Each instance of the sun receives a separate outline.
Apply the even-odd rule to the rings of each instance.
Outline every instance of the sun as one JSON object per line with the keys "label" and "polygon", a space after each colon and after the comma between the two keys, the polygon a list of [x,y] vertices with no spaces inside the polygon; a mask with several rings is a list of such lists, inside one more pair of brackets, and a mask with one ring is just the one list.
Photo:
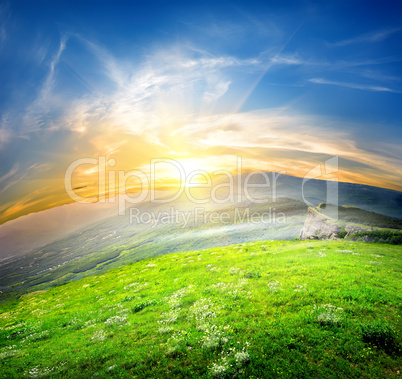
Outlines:
{"label": "sun", "polygon": [[182,172],[183,172],[186,179],[182,184],[188,187],[193,187],[206,182],[206,176],[210,176],[209,173],[213,169],[208,164],[206,160],[198,158],[187,158],[185,159],[181,159],[177,160],[177,162],[181,168]]}
{"label": "sun", "polygon": [[208,171],[206,165],[206,161],[202,159],[198,158],[188,158],[184,159],[180,159],[176,160],[185,174],[186,178],[187,177],[196,173],[200,173],[202,171]]}
{"label": "sun", "polygon": [[166,159],[161,159],[156,162],[153,167],[156,179],[160,179],[166,183],[167,182],[181,186],[193,187],[207,182],[211,177],[211,172],[217,169],[218,166],[214,165],[209,159],[199,158],[181,158],[177,159],[170,158]]}

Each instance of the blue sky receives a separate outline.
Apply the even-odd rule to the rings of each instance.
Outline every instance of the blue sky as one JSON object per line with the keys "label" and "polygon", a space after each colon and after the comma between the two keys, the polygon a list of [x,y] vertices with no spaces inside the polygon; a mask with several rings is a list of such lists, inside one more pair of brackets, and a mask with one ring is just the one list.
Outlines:
{"label": "blue sky", "polygon": [[[127,170],[145,166],[149,159],[163,156],[185,160],[208,170],[230,166],[234,156],[241,155],[247,168],[271,171],[283,170],[292,175],[302,176],[312,167],[335,155],[341,157],[339,180],[374,185],[401,190],[402,94],[402,20],[402,3],[398,1],[267,1],[263,2],[153,1],[5,1],[0,7],[0,223],[30,212],[64,204],[70,200],[65,193],[63,179],[67,167],[74,159],[104,155],[115,158],[120,169]],[[93,178],[77,173],[76,184],[90,189]]]}

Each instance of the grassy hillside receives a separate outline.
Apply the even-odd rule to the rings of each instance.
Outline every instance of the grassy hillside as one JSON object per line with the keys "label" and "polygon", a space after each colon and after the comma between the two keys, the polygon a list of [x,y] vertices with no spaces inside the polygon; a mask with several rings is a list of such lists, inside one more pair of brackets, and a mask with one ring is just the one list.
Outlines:
{"label": "grassy hillside", "polygon": [[400,219],[392,218],[379,214],[354,207],[350,206],[343,206],[337,207],[332,205],[326,204],[320,204],[316,209],[321,213],[330,217],[334,217],[335,214],[339,222],[343,224],[350,223],[362,224],[366,226],[381,228],[398,229],[402,229],[402,222]]}
{"label": "grassy hillside", "polygon": [[[353,183],[337,182],[338,192],[338,204],[356,207],[360,208],[364,210],[402,219],[402,193],[399,191]],[[311,179],[305,182],[303,178],[267,173],[271,185],[268,189],[263,187],[255,190],[255,194],[272,194],[275,187],[276,196],[290,198],[302,201],[306,200],[312,203],[310,206],[331,202],[327,197],[327,188],[328,182],[324,180]],[[265,179],[260,175],[257,174],[251,178],[250,183],[266,183]],[[246,175],[242,175],[242,184],[244,182]]]}
{"label": "grassy hillside", "polygon": [[[130,223],[129,212],[124,216],[115,216],[92,225],[70,236],[35,250],[22,256],[10,258],[0,263],[0,300],[4,300],[33,290],[41,290],[55,284],[77,279],[147,258],[168,253],[208,248],[218,245],[226,245],[271,239],[293,239],[298,236],[306,218],[307,207],[304,203],[290,199],[281,199],[273,203],[251,205],[247,203],[232,205],[209,204],[202,215],[229,215],[229,222],[220,222],[212,217],[205,220],[195,216],[194,203],[175,203],[176,209],[189,214],[191,218],[184,224],[182,219],[156,223],[149,222],[137,223]],[[142,212],[159,214],[171,212],[171,204],[161,206],[148,203],[142,205]],[[284,214],[283,220],[265,215],[264,219],[251,220],[244,216],[256,213],[262,215],[269,210],[273,206],[276,216]]]}
{"label": "grassy hillside", "polygon": [[[209,203],[198,217],[194,209],[195,205],[181,199],[175,203],[174,209],[190,216],[185,223],[182,218],[175,219],[171,204],[163,205],[145,203],[140,206],[142,214],[157,215],[166,214],[165,219],[145,219],[140,222],[130,222],[129,212],[124,216],[116,216],[103,220],[67,237],[20,256],[12,257],[0,262],[0,302],[34,290],[42,290],[55,285],[99,273],[144,259],[169,253],[199,249],[265,240],[288,240],[298,238],[304,225],[308,212],[307,205],[300,201],[288,198],[268,199],[266,204],[255,204],[248,201],[229,205]],[[386,228],[389,235],[368,237],[365,235],[354,238],[375,242],[396,242],[400,244],[402,223],[400,219],[396,219],[352,207],[337,207],[327,204],[320,204],[315,210],[331,218],[336,210],[336,222],[339,226],[339,232],[343,231],[342,239],[347,233],[349,238],[360,231]],[[354,230],[348,234],[349,225]]]}
{"label": "grassy hillside", "polygon": [[[137,233],[124,217],[108,217],[112,214],[116,215],[118,204],[126,201],[122,194],[111,203],[80,204],[76,203],[65,205],[29,215],[9,223],[0,226],[0,265],[3,258],[12,258],[17,267],[28,267],[24,261],[16,262],[15,257],[23,255],[30,251],[46,245],[56,254],[66,253],[60,251],[61,243],[51,244],[57,240],[71,241],[72,237],[67,237],[74,231],[80,230],[72,236],[84,249],[80,253],[91,251],[93,244],[97,245],[97,251],[105,251],[113,246],[130,245],[127,239]],[[198,199],[211,199],[208,203],[202,205],[206,211],[221,211],[225,208],[242,207],[249,202],[269,199],[268,207],[275,208],[276,212],[283,212],[287,215],[297,218],[306,211],[307,205],[314,207],[322,203],[330,203],[336,200],[327,195],[328,181],[311,179],[307,181],[301,178],[269,172],[258,173],[236,176],[231,180],[225,175],[218,175],[212,182],[211,188],[197,187],[187,188],[191,197]],[[401,228],[402,212],[402,192],[352,183],[338,182],[338,204],[343,206],[339,213],[342,218],[342,211],[351,206],[356,210],[345,213],[345,221],[352,222],[353,217],[360,224],[362,215],[374,227]],[[163,204],[149,203],[149,196],[140,204],[125,204],[137,208],[144,212],[159,212],[173,207],[179,211],[189,212],[197,206],[186,193],[175,200],[170,200]],[[276,225],[274,229],[264,233],[261,239],[289,239],[294,231]],[[177,193],[177,189],[169,192],[167,188],[163,191],[155,191],[154,195],[158,201],[169,199]],[[67,260],[52,259],[53,267],[63,263]],[[5,274],[0,271],[0,288],[5,285],[1,282]],[[293,219],[288,221],[295,226],[301,220]],[[70,244],[74,247],[74,243],[65,243],[63,247],[67,247],[71,251]],[[232,239],[225,244],[244,242]],[[75,257],[74,253],[69,255],[69,261]],[[49,225],[48,219],[56,221]],[[229,200],[224,204],[218,200]],[[392,221],[389,217],[400,218]],[[185,246],[181,246],[178,251],[182,251]],[[119,233],[109,234],[111,230]],[[105,225],[110,226],[105,231]],[[301,225],[295,235],[301,230]],[[234,235],[239,235],[238,229]],[[218,232],[222,236],[222,229]],[[385,218],[379,215],[388,215]],[[28,264],[33,261],[28,259]],[[259,187],[253,186],[258,183]]]}
{"label": "grassy hillside", "polygon": [[20,299],[1,304],[0,325],[0,378],[40,377],[61,378],[114,377],[118,378],[211,377],[295,377],[299,378],[364,377],[397,377],[402,363],[400,358],[401,304],[401,247],[348,241],[266,241],[165,255],[138,262],[95,276],[24,296]]}
{"label": "grassy hillside", "polygon": [[368,242],[388,243],[398,245],[402,244],[402,220],[388,217],[354,207],[344,206],[340,207],[323,203],[314,208],[309,207],[307,211],[307,216],[303,228],[300,233],[299,239],[339,239],[358,240]]}

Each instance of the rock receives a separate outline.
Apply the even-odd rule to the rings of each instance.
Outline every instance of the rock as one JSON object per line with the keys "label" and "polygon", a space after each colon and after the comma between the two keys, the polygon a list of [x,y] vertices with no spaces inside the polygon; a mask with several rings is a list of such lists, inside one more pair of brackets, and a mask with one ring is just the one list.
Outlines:
{"label": "rock", "polygon": [[347,232],[346,237],[347,237],[354,234],[373,230],[373,228],[371,228],[363,227],[351,224],[347,224],[345,227],[345,231]]}
{"label": "rock", "polygon": [[320,213],[315,209],[309,207],[306,220],[304,226],[301,231],[299,237],[300,240],[311,239],[337,239],[338,235],[341,230],[341,226],[338,225],[335,221],[324,215]]}

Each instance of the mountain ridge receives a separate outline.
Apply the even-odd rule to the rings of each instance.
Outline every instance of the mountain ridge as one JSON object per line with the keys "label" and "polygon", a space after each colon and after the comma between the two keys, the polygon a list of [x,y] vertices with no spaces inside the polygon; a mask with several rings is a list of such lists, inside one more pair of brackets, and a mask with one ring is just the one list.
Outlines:
{"label": "mountain ridge", "polygon": [[[0,225],[0,258],[26,253],[49,243],[68,236],[76,230],[88,227],[103,219],[117,214],[117,204],[110,203],[102,204],[73,204],[62,205],[56,213],[55,208],[27,215]],[[260,174],[254,174],[247,183],[252,185],[265,183],[267,176],[271,183],[275,183],[275,189],[271,185],[264,188],[254,188],[252,195],[261,198],[266,198],[270,195],[308,202],[310,206],[317,206],[321,203],[327,203],[327,187],[330,181],[315,179],[309,179],[303,184],[303,178],[272,172],[266,172],[264,177]],[[337,184],[339,192],[338,201],[339,205],[355,206],[364,210],[371,211],[391,217],[402,219],[402,193],[395,190],[354,183],[340,182],[331,182]],[[238,177],[241,180],[233,180],[233,190],[236,195],[242,192],[238,182],[243,185],[248,175],[244,174]],[[56,222],[44,224],[42,219],[51,213],[57,214]],[[192,191],[197,191],[204,196],[209,195],[199,189],[193,187]],[[217,185],[225,183],[219,178],[213,182]],[[32,218],[30,222],[21,223],[23,219]],[[54,230],[56,224],[60,225],[59,230]],[[123,201],[121,196],[113,200]],[[93,213],[94,217],[88,217],[88,213]],[[74,212],[73,208],[83,210]],[[102,205],[106,209],[102,213]],[[138,206],[143,208],[143,203]],[[159,191],[159,195],[164,191]]]}

